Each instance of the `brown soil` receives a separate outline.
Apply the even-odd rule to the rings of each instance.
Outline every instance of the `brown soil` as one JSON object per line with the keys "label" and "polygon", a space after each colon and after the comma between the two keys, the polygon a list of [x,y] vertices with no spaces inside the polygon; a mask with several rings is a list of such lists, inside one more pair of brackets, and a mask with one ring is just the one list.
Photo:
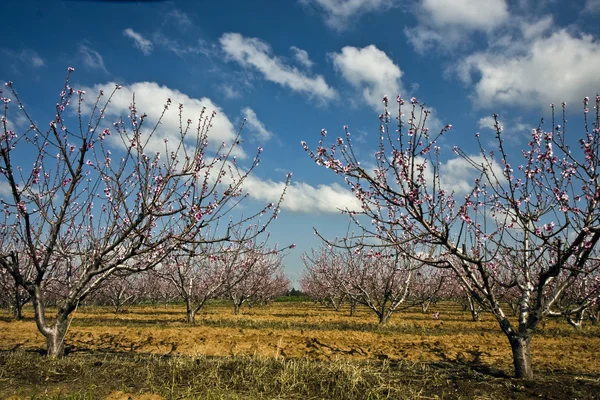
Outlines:
{"label": "brown soil", "polygon": [[[362,308],[355,317],[310,303],[276,303],[268,307],[245,308],[241,315],[234,316],[228,305],[210,305],[199,315],[195,327],[185,323],[185,309],[179,306],[159,307],[144,306],[127,308],[126,312],[116,315],[106,308],[92,307],[81,307],[74,313],[66,341],[70,352],[124,352],[218,356],[233,355],[254,355],[268,357],[305,358],[327,360],[353,360],[376,359],[419,361],[455,361],[463,363],[478,364],[500,369],[512,375],[512,363],[508,341],[499,330],[496,322],[487,316],[476,322],[470,321],[468,315],[450,303],[436,308],[441,314],[440,320],[433,320],[430,313],[424,314],[415,309],[397,313],[386,326],[378,328],[373,314]],[[550,321],[533,340],[534,369],[588,373],[600,372],[600,328],[587,326],[579,333],[563,322]],[[32,310],[26,308],[24,321],[11,321],[6,311],[0,311],[0,350],[17,349],[43,351],[44,339],[38,332],[32,319]]]}

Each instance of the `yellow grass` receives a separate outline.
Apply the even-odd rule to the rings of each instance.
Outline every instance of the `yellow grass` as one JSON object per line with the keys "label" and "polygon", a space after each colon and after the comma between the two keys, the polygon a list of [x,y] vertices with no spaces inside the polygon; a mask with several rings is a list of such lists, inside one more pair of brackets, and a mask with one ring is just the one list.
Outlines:
{"label": "yellow grass", "polygon": [[[115,315],[109,308],[93,307],[81,307],[74,313],[66,341],[70,351],[99,351],[218,356],[231,355],[254,355],[265,357],[360,360],[367,359],[479,362],[512,373],[512,361],[508,341],[500,331],[496,322],[488,315],[482,315],[480,322],[470,321],[469,315],[450,303],[441,305],[424,314],[417,309],[404,310],[394,315],[386,327],[377,327],[375,316],[366,309],[359,308],[355,317],[349,317],[346,309],[338,312],[313,303],[274,303],[266,307],[243,308],[240,315],[234,317],[231,307],[225,304],[208,305],[197,317],[197,326],[185,324],[185,309],[181,306],[156,307],[148,306],[129,307],[126,313]],[[562,321],[549,321],[533,339],[534,369],[539,370],[571,371],[577,373],[597,373],[600,369],[600,327],[587,326],[579,333]],[[0,310],[0,350],[16,349],[39,350],[44,348],[44,341],[35,326],[31,309],[25,308],[25,321],[11,321],[7,310]],[[440,311],[440,321],[432,320],[433,311]]]}

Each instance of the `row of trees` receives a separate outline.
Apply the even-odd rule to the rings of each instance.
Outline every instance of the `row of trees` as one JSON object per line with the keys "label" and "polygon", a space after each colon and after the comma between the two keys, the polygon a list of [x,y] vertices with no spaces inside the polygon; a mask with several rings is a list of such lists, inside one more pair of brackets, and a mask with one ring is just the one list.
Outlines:
{"label": "row of trees", "polygon": [[[220,120],[216,112],[203,109],[197,120],[186,118],[181,103],[173,116],[171,99],[167,99],[160,116],[149,116],[137,110],[134,96],[129,109],[129,115],[108,122],[111,101],[116,100],[120,86],[116,86],[111,93],[100,92],[91,103],[85,100],[85,92],[71,87],[69,83],[73,69],[69,68],[66,81],[49,124],[39,124],[31,117],[10,81],[6,83],[7,93],[0,92],[0,100],[4,106],[0,134],[0,179],[2,214],[0,218],[0,278],[14,289],[16,307],[29,298],[34,308],[36,325],[46,340],[48,356],[63,356],[69,315],[89,296],[102,290],[117,290],[114,281],[132,274],[155,270],[173,277],[181,271],[180,289],[196,301],[197,278],[186,271],[198,265],[217,271],[224,264],[233,268],[223,268],[223,273],[234,273],[235,288],[229,288],[239,305],[247,295],[239,290],[247,274],[236,270],[279,269],[278,250],[255,245],[277,215],[285,188],[277,204],[271,203],[251,214],[240,215],[238,205],[247,198],[242,185],[260,161],[261,149],[243,167],[237,156],[245,154],[241,147],[241,130],[228,142],[223,142],[210,128]],[[47,296],[53,296],[58,311],[54,317],[47,316]],[[179,121],[179,132],[171,132],[163,128],[163,121]],[[18,131],[12,121],[19,121],[19,115],[30,123]],[[236,256],[243,259],[239,266],[235,260]]]}
{"label": "row of trees", "polygon": [[[474,295],[450,269],[431,267],[401,253],[393,252],[389,247],[379,248],[365,247],[353,249],[325,246],[303,256],[305,267],[300,283],[302,291],[313,299],[339,311],[344,303],[349,305],[350,315],[354,315],[355,306],[360,304],[371,310],[377,317],[380,324],[385,324],[396,311],[419,306],[423,313],[427,312],[431,305],[443,301],[455,302],[462,306],[465,311],[469,311],[473,321],[477,321],[483,309],[481,304]],[[586,321],[594,325],[598,324],[600,309],[600,294],[594,287],[597,283],[600,271],[596,270],[577,284],[568,286],[550,311],[550,317],[565,318],[575,329],[580,329]],[[519,314],[519,293],[515,290],[506,290],[501,293],[501,301],[509,308],[513,317]]]}
{"label": "row of trees", "polygon": [[[164,269],[156,269],[134,274],[128,273],[115,273],[108,278],[84,299],[80,304],[111,306],[117,315],[127,306],[137,304],[165,304],[183,301],[187,307],[187,322],[194,325],[196,313],[208,302],[215,300],[232,300],[235,315],[244,303],[257,304],[267,304],[290,291],[290,282],[284,274],[280,255],[275,253],[259,256],[253,253],[254,260],[236,260],[232,249],[231,253],[220,257],[202,255],[193,259],[187,259],[187,264],[178,264],[174,262]],[[23,289],[16,286],[14,280],[5,274],[6,279],[0,282],[0,307],[10,308],[16,320],[22,319],[22,308],[31,298]],[[56,306],[60,304],[68,289],[57,280],[47,280],[42,290],[45,306]]]}
{"label": "row of trees", "polygon": [[[362,210],[345,210],[357,229],[358,234],[349,234],[341,241],[323,239],[332,247],[355,248],[365,242],[374,243],[413,262],[450,270],[476,302],[494,316],[511,346],[516,377],[533,379],[531,342],[542,320],[558,313],[576,322],[597,301],[600,288],[596,248],[600,235],[600,96],[595,97],[594,112],[589,113],[590,98],[584,98],[583,128],[578,142],[568,134],[564,102],[562,124],[555,123],[553,104],[550,125],[541,124],[531,132],[524,149],[515,155],[506,148],[502,128],[495,114],[495,137],[483,139],[476,133],[479,151],[473,154],[455,146],[449,155],[441,148],[452,125],[447,125],[439,132],[431,132],[426,125],[430,111],[414,97],[408,102],[397,96],[397,124],[392,123],[388,97],[383,98],[383,112],[380,116],[379,143],[373,159],[360,160],[355,151],[348,129],[331,144],[324,143],[327,132],[322,129],[320,141],[313,150],[303,141],[303,147],[317,164],[343,177],[362,206]],[[476,176],[468,190],[455,189],[447,180],[452,157],[458,157]],[[507,295],[515,301],[516,318],[509,318]],[[494,151],[487,151],[485,144],[495,141]]]}

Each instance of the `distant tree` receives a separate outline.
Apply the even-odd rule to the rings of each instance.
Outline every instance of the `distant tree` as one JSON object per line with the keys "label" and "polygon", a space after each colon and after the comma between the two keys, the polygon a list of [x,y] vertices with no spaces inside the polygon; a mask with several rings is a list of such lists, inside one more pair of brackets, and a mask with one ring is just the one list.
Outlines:
{"label": "distant tree", "polygon": [[255,264],[259,262],[261,256],[279,252],[267,246],[268,234],[263,241],[259,241],[258,230],[263,229],[257,225],[241,231],[232,232],[232,242],[215,242],[207,241],[187,244],[171,254],[163,265],[155,271],[169,282],[186,304],[187,323],[195,324],[195,317],[205,304],[211,300],[224,296],[231,290],[254,273]]}
{"label": "distant tree", "polygon": [[292,297],[302,297],[306,295],[302,290],[299,290],[294,287],[292,287],[292,288],[287,294],[287,296]]}
{"label": "distant tree", "polygon": [[113,307],[115,314],[119,314],[122,310],[123,306],[134,304],[144,298],[146,288],[142,279],[143,275],[141,273],[135,274],[128,273],[124,274],[115,273],[106,279],[91,295],[91,299],[94,303],[102,305],[109,305]]}
{"label": "distant tree", "polygon": [[165,306],[165,309],[170,304],[180,299],[179,294],[173,286],[165,279],[163,274],[159,270],[153,269],[138,274],[141,284],[145,289],[141,297],[138,301],[141,303],[160,304]]}
{"label": "distant tree", "polygon": [[22,320],[22,312],[23,306],[31,300],[31,296],[21,287],[7,271],[0,269],[0,306],[9,308],[12,312],[13,316],[15,320]]}
{"label": "distant tree", "polygon": [[432,304],[437,304],[438,301],[449,297],[452,289],[451,281],[454,277],[448,273],[452,271],[445,269],[439,269],[428,267],[423,267],[413,275],[408,297],[408,303],[420,306],[423,313],[427,312]]}
{"label": "distant tree", "polygon": [[239,314],[241,306],[246,303],[257,304],[264,304],[272,301],[277,297],[289,291],[290,282],[284,274],[281,255],[277,250],[261,251],[255,249],[244,253],[240,256],[236,253],[225,254],[223,261],[227,266],[224,288],[224,296],[232,301],[235,315]]}
{"label": "distant tree", "polygon": [[330,252],[324,249],[316,250],[313,249],[311,254],[303,253],[302,258],[305,266],[301,281],[301,290],[309,295],[312,299],[332,307],[337,311],[340,311],[342,303],[347,299],[347,295],[342,286],[341,286],[343,270],[340,264],[333,264],[329,262]]}
{"label": "distant tree", "polygon": [[338,250],[326,245],[312,257],[305,255],[305,264],[308,275],[318,275],[322,281],[329,281],[330,287],[337,287],[346,296],[358,304],[364,305],[376,314],[380,324],[385,324],[396,310],[407,300],[410,286],[415,272],[421,265],[404,254],[396,252],[386,248],[382,250],[361,245],[351,249]]}

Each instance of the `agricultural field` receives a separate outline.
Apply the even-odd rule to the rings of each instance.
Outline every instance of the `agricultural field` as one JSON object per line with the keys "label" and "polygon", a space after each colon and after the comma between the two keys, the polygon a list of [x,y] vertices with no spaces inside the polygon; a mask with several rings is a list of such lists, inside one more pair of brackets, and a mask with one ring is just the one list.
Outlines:
{"label": "agricultural field", "polygon": [[[0,311],[0,398],[140,399],[185,398],[350,398],[495,399],[511,398],[595,399],[600,391],[600,327],[587,324],[577,331],[563,321],[549,320],[533,340],[533,364],[536,376],[535,381],[524,381],[511,378],[513,371],[510,346],[492,318],[484,313],[476,323],[456,304],[448,302],[435,305],[425,314],[417,307],[397,312],[386,325],[380,326],[374,314],[365,308],[358,308],[352,317],[345,308],[339,311],[311,302],[280,301],[267,306],[245,307],[235,316],[229,303],[212,303],[201,310],[193,327],[185,322],[185,307],[179,305],[157,306],[129,306],[118,314],[108,307],[80,306],[72,315],[67,336],[67,357],[56,360],[43,357],[45,343],[33,320],[33,310],[25,307],[23,321],[13,321],[7,310]],[[439,321],[432,318],[433,312],[439,312]]]}

